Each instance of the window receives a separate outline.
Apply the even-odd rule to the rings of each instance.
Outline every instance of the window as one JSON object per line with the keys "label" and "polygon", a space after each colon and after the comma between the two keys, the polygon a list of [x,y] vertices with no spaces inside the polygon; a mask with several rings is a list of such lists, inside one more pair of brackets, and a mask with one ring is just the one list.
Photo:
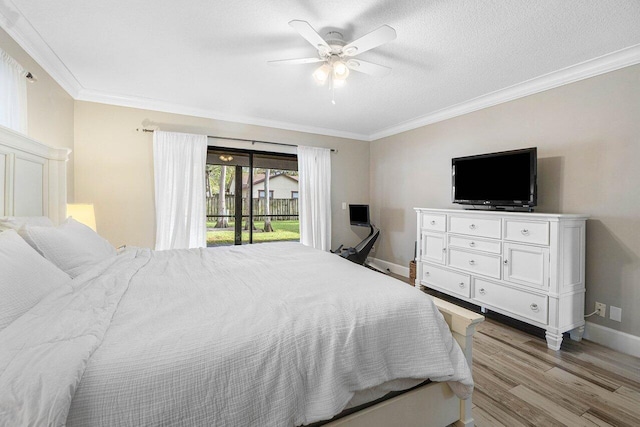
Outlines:
{"label": "window", "polygon": [[299,192],[297,191],[291,191],[291,199],[298,199],[299,197]]}
{"label": "window", "polygon": [[297,155],[272,153],[214,147],[209,147],[207,155],[206,186],[207,246],[213,246],[281,241],[299,241]]}

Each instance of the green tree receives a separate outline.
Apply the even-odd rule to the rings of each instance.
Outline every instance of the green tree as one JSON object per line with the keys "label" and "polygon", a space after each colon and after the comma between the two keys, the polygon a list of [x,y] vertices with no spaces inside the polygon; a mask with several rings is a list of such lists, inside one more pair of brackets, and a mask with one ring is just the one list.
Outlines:
{"label": "green tree", "polygon": [[[218,215],[227,215],[226,199],[227,187],[226,183],[227,177],[226,171],[227,167],[225,166],[220,166],[219,169],[220,169],[218,185],[219,190],[218,197]],[[225,216],[220,216],[214,228],[226,228],[230,225],[228,223],[228,218]]]}
{"label": "green tree", "polygon": [[266,168],[265,175],[264,183],[265,203],[265,215],[264,228],[264,232],[272,232],[274,231],[271,223],[270,210],[270,179],[271,170]]}

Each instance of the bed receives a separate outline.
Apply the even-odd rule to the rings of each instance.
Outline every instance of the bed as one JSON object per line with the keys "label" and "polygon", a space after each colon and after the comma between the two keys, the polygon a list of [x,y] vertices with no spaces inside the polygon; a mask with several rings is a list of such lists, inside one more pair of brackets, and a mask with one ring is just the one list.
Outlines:
{"label": "bed", "polygon": [[[332,426],[402,426],[472,425],[470,372],[472,333],[482,316],[429,296],[408,285],[339,258],[292,242],[238,247],[157,252],[135,247],[82,268],[0,332],[0,422],[67,425],[306,425],[319,422]],[[48,216],[57,224],[64,218],[64,163],[67,151],[52,149],[3,128],[0,132],[0,158],[5,215]],[[412,390],[334,420],[345,408],[382,397],[388,390]],[[23,158],[39,166],[24,168]]]}

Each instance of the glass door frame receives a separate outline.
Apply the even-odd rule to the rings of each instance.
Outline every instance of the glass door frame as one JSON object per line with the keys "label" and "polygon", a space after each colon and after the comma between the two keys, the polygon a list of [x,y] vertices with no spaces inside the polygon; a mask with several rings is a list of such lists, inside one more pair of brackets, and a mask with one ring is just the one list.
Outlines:
{"label": "glass door frame", "polygon": [[[243,215],[242,192],[242,178],[243,168],[248,167],[250,176],[247,180],[248,185],[247,196],[249,205],[248,210],[249,211],[247,219],[250,223],[248,227],[249,233],[249,244],[253,244],[253,210],[254,206],[253,197],[253,191],[254,185],[253,181],[254,155],[258,155],[275,156],[297,160],[297,155],[288,153],[273,152],[214,146],[208,146],[207,149],[213,151],[222,151],[247,155],[249,159],[249,166],[235,165],[227,165],[235,167],[235,186],[234,241],[234,245],[242,245],[242,226]],[[211,164],[225,166],[225,163],[208,163]]]}

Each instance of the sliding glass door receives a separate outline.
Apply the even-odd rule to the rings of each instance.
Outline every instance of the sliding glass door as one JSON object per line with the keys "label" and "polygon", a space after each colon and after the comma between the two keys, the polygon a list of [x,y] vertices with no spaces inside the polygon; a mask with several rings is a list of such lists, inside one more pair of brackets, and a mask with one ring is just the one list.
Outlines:
{"label": "sliding glass door", "polygon": [[206,188],[207,194],[207,245],[212,246],[280,241],[299,241],[297,156],[293,155],[258,152],[246,150],[225,149],[210,147],[208,151]]}

